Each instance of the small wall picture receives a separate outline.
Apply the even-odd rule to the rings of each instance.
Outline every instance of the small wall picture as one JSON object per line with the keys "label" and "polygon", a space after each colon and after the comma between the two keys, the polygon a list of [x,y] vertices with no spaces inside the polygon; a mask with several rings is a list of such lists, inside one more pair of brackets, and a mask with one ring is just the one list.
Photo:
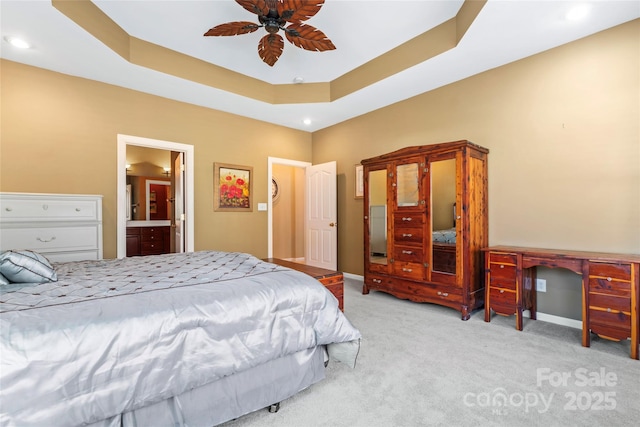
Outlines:
{"label": "small wall picture", "polygon": [[253,211],[252,195],[253,197],[252,167],[220,163],[214,163],[214,211],[225,212],[232,212]]}

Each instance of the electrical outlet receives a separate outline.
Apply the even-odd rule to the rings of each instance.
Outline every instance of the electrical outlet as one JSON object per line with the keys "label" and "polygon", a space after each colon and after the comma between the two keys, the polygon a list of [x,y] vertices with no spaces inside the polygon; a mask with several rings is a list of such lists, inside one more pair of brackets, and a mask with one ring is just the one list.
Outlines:
{"label": "electrical outlet", "polygon": [[536,291],[541,292],[546,292],[546,280],[542,279],[536,279]]}

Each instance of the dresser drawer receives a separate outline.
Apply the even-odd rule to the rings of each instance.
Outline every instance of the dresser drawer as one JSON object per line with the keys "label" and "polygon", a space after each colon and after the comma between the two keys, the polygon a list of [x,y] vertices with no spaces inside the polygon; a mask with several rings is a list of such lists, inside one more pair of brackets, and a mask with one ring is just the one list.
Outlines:
{"label": "dresser drawer", "polygon": [[423,260],[423,251],[421,247],[419,248],[408,246],[394,246],[394,260],[399,261],[411,262],[416,263],[421,263]]}
{"label": "dresser drawer", "polygon": [[35,199],[21,199],[17,198],[3,197],[0,201],[0,217],[3,222],[47,221],[94,220],[100,219],[101,215],[97,201],[85,200],[58,200],[45,198]]}
{"label": "dresser drawer", "polygon": [[610,281],[631,281],[631,264],[618,264],[608,263],[590,262],[589,267],[589,277],[600,278]]}
{"label": "dresser drawer", "polygon": [[144,240],[141,244],[141,255],[155,255],[164,253],[164,244],[161,242],[144,242]]}
{"label": "dresser drawer", "polygon": [[79,226],[75,227],[45,227],[23,228],[3,228],[0,232],[0,241],[2,246],[2,250],[14,249],[19,250],[26,249],[44,253],[48,252],[65,251],[98,250],[100,241],[99,230],[98,226]]}
{"label": "dresser drawer", "polygon": [[424,270],[423,264],[417,263],[406,262],[398,261],[393,262],[393,270],[394,274],[400,277],[417,280],[423,280],[425,268]]}

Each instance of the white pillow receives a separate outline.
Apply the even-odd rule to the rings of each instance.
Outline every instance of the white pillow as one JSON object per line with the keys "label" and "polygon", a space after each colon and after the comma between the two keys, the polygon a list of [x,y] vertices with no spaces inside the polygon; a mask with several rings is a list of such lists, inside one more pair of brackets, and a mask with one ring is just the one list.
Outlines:
{"label": "white pillow", "polygon": [[0,273],[0,285],[6,285],[10,284],[10,283],[6,277]]}
{"label": "white pillow", "polygon": [[57,276],[55,271],[51,265],[45,257],[35,252],[26,250],[20,251],[9,250],[0,255],[0,272],[10,283],[41,283],[57,281]]}

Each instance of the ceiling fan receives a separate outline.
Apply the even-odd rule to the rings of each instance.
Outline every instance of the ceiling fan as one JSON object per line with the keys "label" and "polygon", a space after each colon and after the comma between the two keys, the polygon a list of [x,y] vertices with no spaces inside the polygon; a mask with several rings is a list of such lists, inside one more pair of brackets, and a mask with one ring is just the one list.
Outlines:
{"label": "ceiling fan", "polygon": [[258,53],[261,59],[270,66],[274,65],[281,55],[284,48],[284,42],[282,36],[278,34],[279,30],[283,30],[288,41],[300,48],[312,51],[323,51],[336,49],[334,45],[323,32],[312,26],[302,22],[314,16],[324,4],[324,0],[236,0],[243,8],[258,15],[259,24],[247,21],[230,22],[216,26],[207,31],[203,36],[229,36],[245,34],[254,32],[263,26],[268,33],[258,43]]}

